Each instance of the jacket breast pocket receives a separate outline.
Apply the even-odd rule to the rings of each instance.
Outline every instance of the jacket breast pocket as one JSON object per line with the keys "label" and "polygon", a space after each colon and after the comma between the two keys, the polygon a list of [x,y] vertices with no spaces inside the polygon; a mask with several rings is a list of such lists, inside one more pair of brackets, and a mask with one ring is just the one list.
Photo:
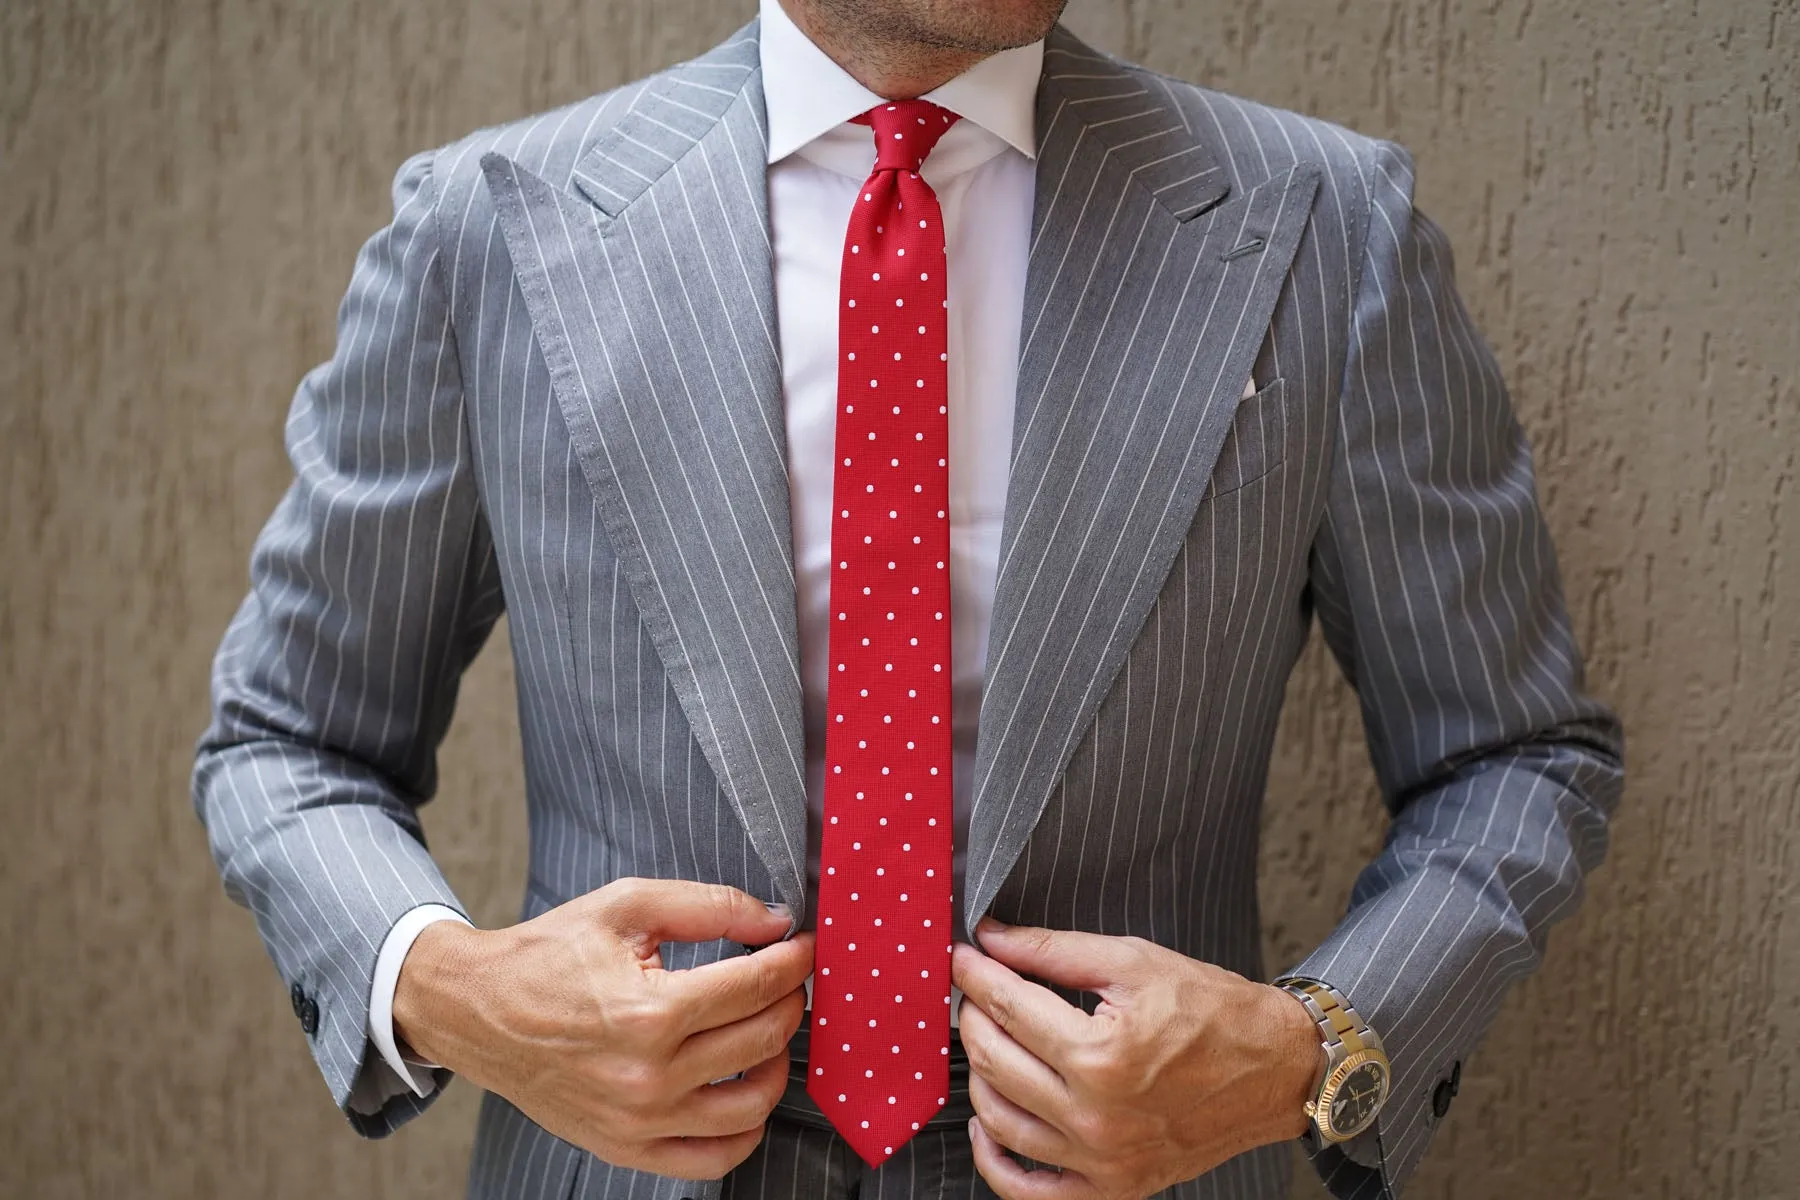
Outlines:
{"label": "jacket breast pocket", "polygon": [[1200,503],[1234,491],[1258,480],[1282,463],[1287,448],[1287,412],[1285,378],[1278,378],[1239,401]]}

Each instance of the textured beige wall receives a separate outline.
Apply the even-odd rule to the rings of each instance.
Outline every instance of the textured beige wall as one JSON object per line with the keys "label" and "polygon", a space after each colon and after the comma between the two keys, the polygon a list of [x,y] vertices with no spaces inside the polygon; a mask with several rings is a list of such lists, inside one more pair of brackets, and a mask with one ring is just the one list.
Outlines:
{"label": "textured beige wall", "polygon": [[[332,315],[357,244],[384,219],[390,173],[409,151],[633,77],[710,44],[740,21],[750,0],[0,0],[0,995],[0,1196],[440,1196],[459,1192],[476,1097],[465,1087],[389,1144],[358,1142],[331,1107],[247,917],[221,898],[185,795],[191,742],[204,722],[206,660],[243,585],[247,547],[286,478],[278,436],[293,383],[330,348]],[[1070,21],[1094,40],[1165,70],[1401,139],[1418,154],[1423,202],[1455,236],[1465,289],[1516,386],[1594,683],[1626,716],[1631,780],[1613,855],[1581,916],[1554,937],[1548,969],[1509,1002],[1412,1194],[1423,1197],[1768,1197],[1800,1195],[1800,1148],[1781,1112],[1800,1108],[1800,917],[1792,916],[1800,809],[1800,374],[1800,15],[1792,0],[1362,0],[1076,0]],[[1264,893],[1272,955],[1282,961],[1327,929],[1380,826],[1354,704],[1315,643],[1295,679],[1271,790]],[[482,920],[502,922],[517,904],[523,835],[511,677],[500,638],[468,685],[430,824],[449,874]]]}

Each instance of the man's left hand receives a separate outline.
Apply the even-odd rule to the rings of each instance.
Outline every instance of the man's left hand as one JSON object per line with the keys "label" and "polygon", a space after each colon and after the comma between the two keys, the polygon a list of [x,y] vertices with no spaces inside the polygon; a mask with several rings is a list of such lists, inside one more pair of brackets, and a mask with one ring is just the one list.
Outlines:
{"label": "man's left hand", "polygon": [[[1302,1004],[1286,993],[1139,938],[1005,926],[986,918],[975,931],[982,950],[960,943],[954,949],[953,980],[966,994],[959,1013],[961,1039],[970,1062],[971,1138],[976,1167],[1002,1200],[1081,1200],[1143,1197],[1205,1172],[1244,1150],[1301,1135],[1322,1060],[1318,1029]],[[1101,996],[1092,1016],[1024,975]],[[1061,1170],[1030,1170],[1002,1152],[1008,1150]]]}

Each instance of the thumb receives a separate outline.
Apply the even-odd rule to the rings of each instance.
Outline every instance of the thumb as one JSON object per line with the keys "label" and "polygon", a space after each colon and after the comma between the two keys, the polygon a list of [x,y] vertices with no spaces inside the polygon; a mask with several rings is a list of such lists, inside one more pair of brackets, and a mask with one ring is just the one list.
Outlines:
{"label": "thumb", "polygon": [[597,892],[596,914],[603,926],[648,950],[666,941],[702,942],[721,938],[758,946],[785,937],[794,923],[787,905],[768,903],[734,887],[689,881],[630,878],[618,880]]}
{"label": "thumb", "polygon": [[1143,961],[1131,939],[1074,931],[1004,925],[986,916],[975,930],[981,950],[1016,972],[1067,987],[1103,994],[1133,981]]}

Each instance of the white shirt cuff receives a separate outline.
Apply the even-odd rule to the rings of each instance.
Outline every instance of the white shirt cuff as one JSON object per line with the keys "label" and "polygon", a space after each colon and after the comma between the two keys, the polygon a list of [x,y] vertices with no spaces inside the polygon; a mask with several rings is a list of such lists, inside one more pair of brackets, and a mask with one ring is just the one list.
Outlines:
{"label": "white shirt cuff", "polygon": [[427,1073],[437,1065],[415,1056],[402,1054],[398,1047],[393,1027],[392,1006],[399,975],[405,959],[419,934],[429,925],[446,920],[470,924],[459,912],[441,904],[424,904],[407,911],[393,924],[380,949],[374,971],[369,1007],[368,1036],[386,1063],[417,1097],[424,1098],[436,1087]]}

